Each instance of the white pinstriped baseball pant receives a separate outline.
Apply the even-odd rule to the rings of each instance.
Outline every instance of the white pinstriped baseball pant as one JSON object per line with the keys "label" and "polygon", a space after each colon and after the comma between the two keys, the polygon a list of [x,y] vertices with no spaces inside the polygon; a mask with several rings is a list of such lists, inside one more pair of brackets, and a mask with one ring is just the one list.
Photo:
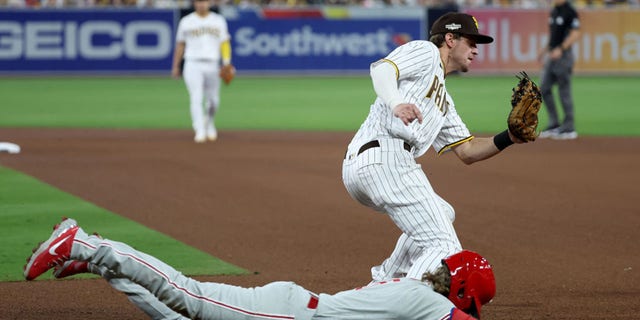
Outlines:
{"label": "white pinstriped baseball pant", "polygon": [[[318,297],[293,282],[273,282],[262,287],[246,288],[211,282],[200,282],[185,276],[170,266],[151,256],[138,251],[123,243],[88,235],[80,228],[74,239],[70,257],[75,260],[87,261],[101,268],[106,268],[116,277],[129,280],[141,286],[172,310],[191,319],[231,320],[236,319],[248,320],[261,319],[296,320],[311,320],[316,311]],[[316,305],[309,307],[315,298]]]}
{"label": "white pinstriped baseball pant", "polygon": [[392,254],[381,265],[372,267],[372,277],[374,281],[383,281],[391,278],[405,275],[409,277],[420,279],[425,271],[433,271],[441,265],[441,259],[462,249],[453,226],[455,215],[453,208],[435,193],[426,176],[411,154],[403,148],[404,140],[389,138],[378,139],[380,147],[370,148],[358,155],[359,146],[349,150],[343,163],[343,182],[350,195],[359,202],[378,211],[387,213],[403,233],[400,237]]}

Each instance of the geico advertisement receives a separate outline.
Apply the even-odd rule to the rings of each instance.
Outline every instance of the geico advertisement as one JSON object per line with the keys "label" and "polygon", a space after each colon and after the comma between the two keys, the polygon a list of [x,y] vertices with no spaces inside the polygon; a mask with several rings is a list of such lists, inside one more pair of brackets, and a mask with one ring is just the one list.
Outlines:
{"label": "geico advertisement", "polygon": [[77,10],[71,11],[25,10],[0,11],[0,71],[122,71],[126,70],[139,71],[166,70],[170,69],[174,38],[174,11],[146,10],[103,10],[97,11]]}
{"label": "geico advertisement", "polygon": [[247,19],[229,20],[229,28],[231,33],[233,46],[233,59],[238,68],[245,70],[368,70],[370,63],[385,56],[396,47],[409,41],[420,38],[421,20],[342,20],[320,19],[267,19],[255,18]]}
{"label": "geico advertisement", "polygon": [[[495,37],[495,42],[487,45],[479,45],[479,55],[474,61],[473,70],[497,71],[540,70],[543,64],[536,58],[539,50],[548,45],[549,33],[548,21],[550,12],[546,10],[507,11],[503,10],[484,10],[480,11],[468,11],[478,19],[481,31]],[[576,72],[626,72],[637,73],[640,69],[640,10],[578,10],[581,26],[581,37],[572,47],[576,62],[575,67]]]}

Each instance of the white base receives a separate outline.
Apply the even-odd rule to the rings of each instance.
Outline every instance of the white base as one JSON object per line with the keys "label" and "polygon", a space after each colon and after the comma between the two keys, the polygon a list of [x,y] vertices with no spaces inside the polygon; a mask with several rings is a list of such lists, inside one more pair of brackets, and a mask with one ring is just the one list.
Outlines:
{"label": "white base", "polygon": [[0,142],[0,152],[6,151],[7,152],[11,154],[15,154],[20,153],[21,149],[19,145],[13,143],[5,142]]}

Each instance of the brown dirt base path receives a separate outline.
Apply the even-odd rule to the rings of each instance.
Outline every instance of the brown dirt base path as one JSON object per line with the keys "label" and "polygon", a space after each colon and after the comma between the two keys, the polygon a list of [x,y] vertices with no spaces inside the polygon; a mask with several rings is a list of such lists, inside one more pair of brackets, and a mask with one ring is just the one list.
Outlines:
{"label": "brown dirt base path", "polygon": [[[362,206],[350,198],[341,183],[341,161],[351,133],[222,132],[218,142],[195,145],[189,131],[0,129],[0,140],[18,143],[24,151],[17,155],[0,154],[0,164],[18,170],[253,272],[257,275],[197,278],[201,280],[225,282],[250,287],[276,280],[292,280],[313,291],[332,293],[368,283],[370,267],[382,261],[391,251],[400,232],[387,217]],[[491,160],[466,167],[450,153],[437,158],[432,152],[419,160],[437,192],[457,209],[455,226],[464,247],[480,252],[494,264],[498,289],[494,301],[484,308],[483,319],[638,319],[640,315],[640,212],[638,204],[640,138],[583,138],[565,142],[542,140],[526,146],[513,146]],[[100,279],[0,283],[0,319],[145,319],[142,313]],[[34,235],[34,244],[48,235]]]}

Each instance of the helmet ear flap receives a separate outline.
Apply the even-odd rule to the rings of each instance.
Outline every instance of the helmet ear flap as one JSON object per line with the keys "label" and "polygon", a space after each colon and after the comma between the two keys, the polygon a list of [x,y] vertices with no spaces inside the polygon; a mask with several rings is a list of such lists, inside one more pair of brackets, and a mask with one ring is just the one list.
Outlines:
{"label": "helmet ear flap", "polygon": [[469,275],[466,281],[465,290],[465,299],[469,299],[470,303],[469,308],[464,311],[480,320],[480,312],[482,305],[483,305],[491,301],[495,294],[496,288],[494,275],[489,264],[489,267],[481,266],[469,273]]}
{"label": "helmet ear flap", "polygon": [[470,273],[468,278],[466,287],[468,288],[466,295],[474,298],[476,304],[482,305],[487,303],[491,301],[494,296],[496,291],[494,273],[489,269],[479,269]]}
{"label": "helmet ear flap", "polygon": [[471,305],[467,311],[465,312],[477,319],[480,319],[479,308],[477,307],[477,303],[476,299],[473,299],[471,303]]}
{"label": "helmet ear flap", "polygon": [[456,275],[451,277],[451,283],[450,292],[448,297],[450,301],[454,303],[457,308],[466,311],[471,304],[471,300],[469,298],[464,277],[460,277],[460,272]]}

